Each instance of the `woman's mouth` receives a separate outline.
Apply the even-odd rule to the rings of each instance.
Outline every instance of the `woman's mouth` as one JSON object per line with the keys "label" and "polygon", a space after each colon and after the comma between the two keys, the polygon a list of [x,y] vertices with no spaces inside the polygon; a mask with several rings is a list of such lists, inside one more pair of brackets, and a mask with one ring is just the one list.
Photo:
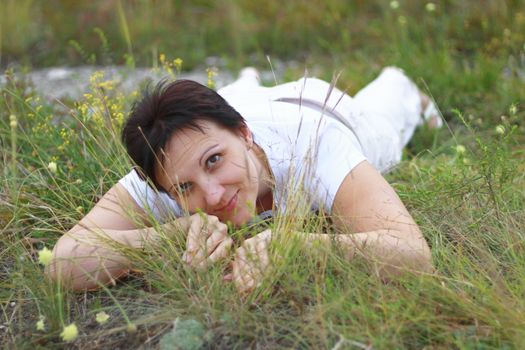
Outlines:
{"label": "woman's mouth", "polygon": [[237,191],[232,197],[226,205],[216,210],[219,212],[232,212],[236,207],[237,206],[238,194],[239,191]]}

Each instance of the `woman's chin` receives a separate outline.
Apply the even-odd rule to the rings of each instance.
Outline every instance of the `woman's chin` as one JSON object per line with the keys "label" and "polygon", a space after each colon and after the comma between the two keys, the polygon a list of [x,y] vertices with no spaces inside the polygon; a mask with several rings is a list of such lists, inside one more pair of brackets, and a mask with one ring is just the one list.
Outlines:
{"label": "woman's chin", "polygon": [[252,214],[247,211],[241,211],[243,212],[238,212],[233,215],[226,217],[223,219],[220,218],[222,222],[229,222],[235,226],[235,227],[239,227],[248,223],[253,219],[253,214]]}

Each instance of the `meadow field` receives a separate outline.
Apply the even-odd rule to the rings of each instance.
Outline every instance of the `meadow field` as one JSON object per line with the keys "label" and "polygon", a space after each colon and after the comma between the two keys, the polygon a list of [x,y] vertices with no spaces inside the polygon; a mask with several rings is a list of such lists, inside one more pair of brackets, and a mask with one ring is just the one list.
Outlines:
{"label": "meadow field", "polygon": [[[3,72],[0,105],[0,347],[7,349],[132,349],[139,348],[182,349],[283,349],[525,349],[525,0],[447,0],[430,2],[413,0],[314,0],[264,1],[235,0],[161,1],[148,0],[74,1],[1,0],[0,5],[0,66]],[[89,80],[89,91],[79,98],[47,99],[27,78],[27,73],[47,66],[118,66],[124,76],[138,67],[147,67],[171,79],[187,71],[238,70],[246,65],[272,71],[272,62],[285,62],[282,72],[263,84],[270,85],[297,79],[306,73],[328,80],[339,74],[337,86],[352,95],[389,65],[400,66],[436,101],[446,123],[439,131],[420,128],[407,148],[402,163],[386,176],[413,215],[432,249],[434,274],[409,273],[387,283],[377,277],[377,264],[356,258],[349,263],[337,246],[306,249],[288,233],[294,230],[317,231],[324,227],[323,217],[276,217],[270,225],[277,234],[272,252],[281,257],[262,285],[250,295],[240,295],[231,284],[222,281],[222,265],[203,271],[193,271],[180,262],[184,243],[167,240],[140,251],[118,247],[133,263],[133,273],[112,286],[103,286],[95,291],[74,293],[45,278],[44,269],[56,240],[76,223],[116,181],[132,167],[120,140],[120,129],[144,82],[129,94],[119,89],[119,81],[95,72]],[[257,228],[248,228],[237,234],[248,235]]]}

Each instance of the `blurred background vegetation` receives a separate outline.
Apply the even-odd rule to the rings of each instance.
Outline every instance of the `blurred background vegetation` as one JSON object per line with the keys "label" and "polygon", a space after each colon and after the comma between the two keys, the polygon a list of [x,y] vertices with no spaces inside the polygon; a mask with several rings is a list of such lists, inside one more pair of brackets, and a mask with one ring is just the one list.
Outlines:
{"label": "blurred background vegetation", "polygon": [[408,42],[416,46],[412,48],[422,51],[438,51],[445,48],[459,57],[468,58],[478,55],[501,56],[516,55],[523,51],[525,40],[525,6],[523,0],[444,0],[433,3],[433,8],[418,0],[395,1],[339,0],[297,0],[260,2],[248,0],[173,0],[169,1],[147,0],[103,0],[87,1],[65,0],[1,0],[0,5],[0,64],[4,67],[14,63],[36,67],[61,65],[102,64],[123,64],[129,55],[141,67],[155,64],[159,53],[184,59],[187,67],[200,63],[208,56],[218,56],[237,66],[266,61],[266,55],[284,59],[304,61],[320,57],[333,59],[336,64],[361,57],[383,64],[394,61]]}
{"label": "blurred background vegetation", "polygon": [[374,77],[383,65],[396,65],[405,69],[414,78],[424,81],[430,91],[438,93],[440,104],[444,110],[459,107],[467,114],[473,112],[477,104],[486,103],[486,114],[499,116],[510,104],[518,102],[525,93],[525,0],[448,0],[425,2],[417,0],[392,1],[386,0],[298,0],[257,2],[249,0],[198,0],[194,1],[118,0],[77,1],[72,0],[0,0],[0,68],[21,67],[26,70],[49,66],[104,65],[124,65],[134,67],[157,67],[160,53],[172,59],[178,57],[184,60],[183,71],[221,62],[222,67],[232,71],[247,65],[270,70],[269,58],[274,62],[295,62],[295,70],[285,72],[284,80],[295,78],[307,68],[319,77],[329,80],[335,72],[342,72],[341,81],[348,93],[354,93]]}

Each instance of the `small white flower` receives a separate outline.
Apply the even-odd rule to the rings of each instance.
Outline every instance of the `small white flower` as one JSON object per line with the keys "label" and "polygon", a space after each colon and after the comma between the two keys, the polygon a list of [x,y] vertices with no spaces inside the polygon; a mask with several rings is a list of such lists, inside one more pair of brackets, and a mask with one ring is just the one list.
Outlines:
{"label": "small white flower", "polygon": [[51,163],[50,161],[47,167],[50,172],[54,174],[56,174],[58,170],[58,167],[56,162],[52,161]]}
{"label": "small white flower", "polygon": [[49,265],[50,261],[51,262],[53,255],[51,250],[50,250],[46,247],[43,248],[43,249],[38,252],[38,257],[39,263],[45,266]]}
{"label": "small white flower", "polygon": [[495,129],[495,132],[500,135],[503,135],[505,132],[505,127],[502,125],[497,125]]}
{"label": "small white flower", "polygon": [[126,329],[128,333],[135,333],[137,331],[137,327],[134,323],[130,323],[128,324]]}
{"label": "small white flower", "polygon": [[517,114],[517,106],[514,104],[512,104],[509,108],[509,114],[512,115],[512,116]]}
{"label": "small white flower", "polygon": [[10,121],[10,127],[13,129],[15,129],[17,126],[18,125],[16,116],[14,115],[10,115],[9,119]]}
{"label": "small white flower", "polygon": [[102,325],[103,324],[107,322],[110,316],[105,312],[103,311],[96,314],[96,322]]}
{"label": "small white flower", "polygon": [[63,330],[60,335],[63,341],[69,342],[77,338],[78,334],[78,330],[77,326],[73,323],[63,328]]}
{"label": "small white flower", "polygon": [[390,2],[390,8],[394,10],[398,9],[400,5],[398,1],[393,0],[393,1]]}
{"label": "small white flower", "polygon": [[425,8],[428,13],[429,12],[434,12],[436,9],[436,5],[434,3],[430,2],[425,5]]}
{"label": "small white flower", "polygon": [[462,145],[457,145],[455,148],[456,153],[461,155],[465,153],[466,152],[466,148]]}
{"label": "small white flower", "polygon": [[39,322],[38,320],[36,324],[36,329],[39,331],[44,331],[45,329],[44,316],[41,315],[39,318]]}

